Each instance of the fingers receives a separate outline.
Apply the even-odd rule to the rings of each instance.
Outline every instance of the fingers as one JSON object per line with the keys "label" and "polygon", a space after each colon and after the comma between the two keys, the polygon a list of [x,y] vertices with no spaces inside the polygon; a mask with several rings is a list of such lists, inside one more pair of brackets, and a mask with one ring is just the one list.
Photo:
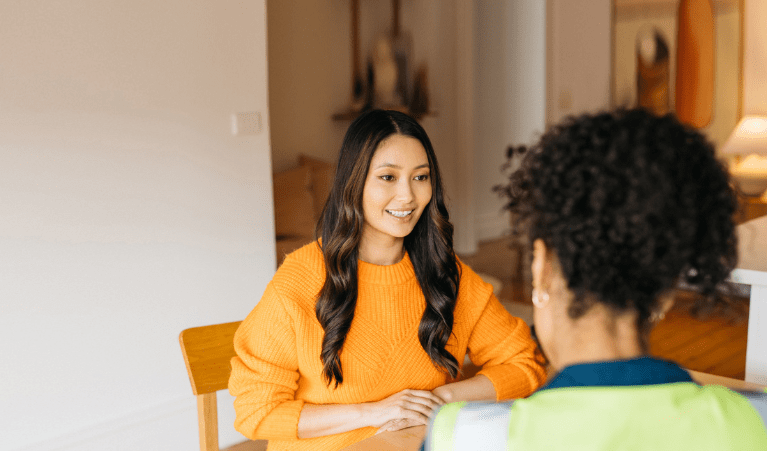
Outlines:
{"label": "fingers", "polygon": [[395,431],[415,426],[424,425],[428,424],[426,422],[422,422],[414,419],[399,419],[395,420],[391,420],[382,425],[376,433],[386,432]]}
{"label": "fingers", "polygon": [[403,400],[399,405],[400,408],[403,409],[402,416],[406,418],[411,418],[411,416],[407,415],[407,411],[415,413],[427,419],[441,406],[437,404],[429,402],[429,403],[415,401]]}
{"label": "fingers", "polygon": [[415,404],[419,404],[424,406],[431,410],[433,410],[445,404],[445,402],[439,397],[430,391],[416,390],[406,390],[404,393],[403,399]]}
{"label": "fingers", "polygon": [[406,390],[411,394],[419,397],[428,399],[440,406],[445,404],[445,402],[442,398],[435,394],[431,391],[419,390]]}
{"label": "fingers", "polygon": [[418,421],[418,424],[426,424],[430,416],[444,403],[440,398],[428,391],[414,390],[406,390],[401,392],[396,404],[399,410],[395,415],[402,419]]}
{"label": "fingers", "polygon": [[397,430],[416,425],[423,425],[427,424],[429,419],[439,407],[443,405],[444,401],[438,396],[427,390],[415,390],[407,389],[394,394],[385,399],[375,403],[377,414],[373,423],[383,430]]}

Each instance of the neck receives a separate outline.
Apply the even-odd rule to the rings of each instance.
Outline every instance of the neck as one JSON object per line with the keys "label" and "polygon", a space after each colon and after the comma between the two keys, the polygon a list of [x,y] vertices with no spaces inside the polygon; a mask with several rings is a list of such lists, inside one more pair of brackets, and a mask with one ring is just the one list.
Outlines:
{"label": "neck", "polygon": [[367,263],[384,266],[396,264],[401,261],[404,256],[404,239],[401,238],[397,239],[387,240],[387,242],[371,242],[371,240],[365,240],[364,236],[359,245],[358,255],[359,259]]}
{"label": "neck", "polygon": [[570,320],[557,334],[559,338],[556,342],[552,351],[552,364],[558,370],[574,364],[604,361],[634,359],[646,354],[636,326],[636,314],[632,312],[616,314],[603,306],[598,304],[593,306],[584,316],[575,320]]}

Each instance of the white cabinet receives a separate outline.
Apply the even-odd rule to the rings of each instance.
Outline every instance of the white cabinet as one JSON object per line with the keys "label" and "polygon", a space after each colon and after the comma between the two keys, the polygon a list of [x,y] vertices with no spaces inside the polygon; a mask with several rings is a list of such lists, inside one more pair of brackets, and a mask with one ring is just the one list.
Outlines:
{"label": "white cabinet", "polygon": [[742,224],[737,227],[739,260],[738,266],[732,273],[730,277],[732,281],[751,286],[746,360],[745,381],[763,384],[767,384],[767,215],[760,218]]}

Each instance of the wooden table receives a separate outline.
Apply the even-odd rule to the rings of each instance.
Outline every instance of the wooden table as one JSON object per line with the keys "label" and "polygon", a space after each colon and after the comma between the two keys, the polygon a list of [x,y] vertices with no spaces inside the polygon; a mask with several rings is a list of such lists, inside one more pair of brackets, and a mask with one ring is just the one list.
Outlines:
{"label": "wooden table", "polygon": [[[344,451],[417,451],[423,441],[426,431],[426,426],[418,426],[393,432],[384,432],[369,438],[345,448]],[[694,371],[689,371],[695,381],[701,384],[706,385],[712,384],[725,386],[737,390],[747,390],[764,391],[766,386],[743,381]]]}
{"label": "wooden table", "polygon": [[366,439],[343,449],[345,451],[417,451],[422,443],[426,433],[426,426],[417,426],[393,432],[384,432]]}
{"label": "wooden table", "polygon": [[751,286],[750,297],[745,377],[746,381],[767,385],[767,215],[750,221],[737,226],[739,261],[736,269],[731,273],[730,280]]}

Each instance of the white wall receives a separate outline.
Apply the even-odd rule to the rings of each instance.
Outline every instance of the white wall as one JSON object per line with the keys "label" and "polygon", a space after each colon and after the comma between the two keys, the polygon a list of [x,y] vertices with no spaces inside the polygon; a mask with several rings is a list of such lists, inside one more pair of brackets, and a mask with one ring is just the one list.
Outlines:
{"label": "white wall", "polygon": [[475,3],[476,12],[475,34],[476,55],[475,80],[476,106],[475,184],[476,226],[479,240],[499,237],[510,228],[508,216],[502,212],[503,202],[492,190],[493,186],[506,182],[500,170],[506,159],[506,148],[510,145],[530,145],[545,129],[545,85],[546,3],[539,0],[529,0],[513,2],[498,2],[494,0],[482,0]]}
{"label": "white wall", "polygon": [[612,0],[547,0],[547,123],[552,124],[567,116],[604,109],[610,107],[611,42],[612,38],[611,26]]}
{"label": "white wall", "polygon": [[767,74],[767,29],[764,25],[767,21],[767,2],[760,0],[745,0],[745,10],[744,19],[745,23],[744,74],[743,113],[767,115],[767,82],[765,82],[765,74]]}
{"label": "white wall", "polygon": [[269,63],[269,82],[273,167],[276,172],[297,166],[297,156],[302,153],[325,159],[334,164],[343,135],[349,123],[331,121],[331,116],[347,107],[351,99],[351,69],[350,14],[349,1],[283,0],[267,0]]}
{"label": "white wall", "polygon": [[[265,0],[235,1],[172,0],[162,1],[71,0],[66,2],[9,0],[0,2],[0,234],[0,333],[1,353],[0,434],[3,450],[95,449],[197,449],[195,405],[176,337],[186,327],[242,319],[256,303],[275,268],[266,64]],[[230,114],[250,111],[262,113],[263,132],[248,136],[231,135]],[[232,429],[231,398],[221,393],[222,444],[242,440]]]}

